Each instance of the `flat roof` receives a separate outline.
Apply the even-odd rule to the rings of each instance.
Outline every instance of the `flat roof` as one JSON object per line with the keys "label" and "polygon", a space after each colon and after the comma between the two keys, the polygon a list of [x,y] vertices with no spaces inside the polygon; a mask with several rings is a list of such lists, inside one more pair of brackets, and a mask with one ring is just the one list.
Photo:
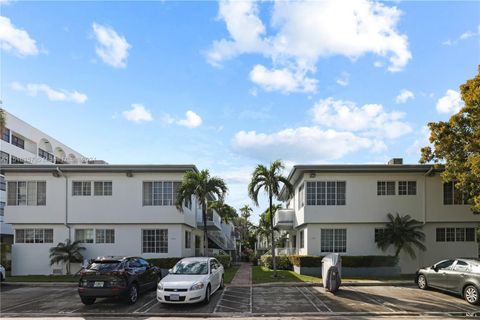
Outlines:
{"label": "flat roof", "polygon": [[196,166],[192,164],[113,164],[83,164],[79,165],[67,164],[37,165],[27,164],[9,164],[7,165],[2,165],[0,169],[1,173],[16,172],[52,172],[57,171],[57,168],[64,172],[135,172],[139,173],[158,172],[179,172],[192,171],[199,172]]}
{"label": "flat roof", "polygon": [[[443,171],[443,165],[425,164],[324,164],[320,165],[294,165],[288,176],[288,179],[294,186],[303,173],[379,173],[383,172],[388,173],[417,173],[438,172]],[[282,188],[280,195],[284,197],[285,188]]]}

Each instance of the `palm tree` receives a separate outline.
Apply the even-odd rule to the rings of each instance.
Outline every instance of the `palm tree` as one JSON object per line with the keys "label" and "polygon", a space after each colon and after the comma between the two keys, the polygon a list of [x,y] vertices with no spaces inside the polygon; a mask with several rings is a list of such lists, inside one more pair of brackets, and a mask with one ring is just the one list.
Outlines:
{"label": "palm tree", "polygon": [[5,129],[6,123],[6,116],[5,111],[4,109],[0,107],[0,133],[2,136]]}
{"label": "palm tree", "polygon": [[415,253],[414,246],[423,251],[427,250],[425,246],[422,242],[425,240],[425,234],[419,230],[423,227],[421,222],[411,218],[408,214],[401,217],[398,213],[394,217],[390,212],[387,216],[389,220],[384,231],[380,235],[376,245],[384,251],[386,251],[392,244],[395,249],[395,255],[397,258],[402,250],[406,251],[412,259],[416,257]]}
{"label": "palm tree", "polygon": [[[275,160],[270,166],[269,168],[261,164],[256,167],[252,175],[251,181],[248,187],[249,196],[257,207],[259,205],[258,196],[261,189],[262,189],[267,193],[269,201],[269,211],[273,213],[273,199],[279,200],[282,183],[284,187],[288,198],[293,194],[293,187],[286,177],[285,177],[280,173],[284,168],[284,166],[280,160]],[[275,243],[273,225],[273,214],[269,216],[271,231],[270,232],[272,248],[272,259],[274,272],[272,276],[277,277],[275,255]]]}
{"label": "palm tree", "polygon": [[224,223],[233,222],[238,216],[236,209],[222,201],[209,201],[208,204],[208,208],[210,209],[214,209],[219,215],[221,219]]}
{"label": "palm tree", "polygon": [[208,200],[213,198],[214,195],[222,202],[228,189],[225,183],[221,178],[215,177],[211,177],[209,171],[205,169],[199,172],[189,171],[185,173],[182,182],[177,191],[176,206],[179,211],[183,212],[183,207],[185,202],[191,202],[192,197],[196,197],[202,208],[202,212],[204,235],[204,255],[208,257],[208,245],[207,222],[207,216]]}
{"label": "palm tree", "polygon": [[80,252],[85,250],[85,247],[79,246],[80,241],[73,241],[72,243],[70,239],[66,239],[65,243],[59,242],[56,247],[50,248],[50,265],[61,262],[66,263],[66,270],[67,274],[70,274],[70,265],[73,261],[73,263],[78,263],[83,261],[83,256]]}
{"label": "palm tree", "polygon": [[241,213],[242,217],[246,219],[247,220],[249,219],[253,210],[248,204],[246,204],[241,208],[239,210]]}

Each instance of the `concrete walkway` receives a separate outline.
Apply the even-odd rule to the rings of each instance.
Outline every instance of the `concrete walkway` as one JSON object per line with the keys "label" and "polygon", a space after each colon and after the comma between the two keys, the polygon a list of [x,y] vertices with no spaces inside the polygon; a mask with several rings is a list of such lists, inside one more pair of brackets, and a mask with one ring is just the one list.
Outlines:
{"label": "concrete walkway", "polygon": [[252,268],[251,263],[242,262],[241,264],[240,262],[240,267],[233,279],[231,283],[232,286],[246,286],[247,284],[249,287],[252,283]]}

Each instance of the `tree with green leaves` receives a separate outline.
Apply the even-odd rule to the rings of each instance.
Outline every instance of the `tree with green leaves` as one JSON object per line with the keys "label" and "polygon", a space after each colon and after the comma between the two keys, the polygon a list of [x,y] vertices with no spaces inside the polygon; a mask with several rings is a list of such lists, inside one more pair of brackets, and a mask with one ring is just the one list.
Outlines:
{"label": "tree with green leaves", "polygon": [[215,200],[214,197],[222,203],[228,190],[227,186],[221,178],[215,177],[211,177],[209,171],[206,169],[199,172],[189,171],[184,174],[183,179],[177,191],[176,206],[179,211],[183,212],[185,203],[192,201],[192,197],[195,197],[200,204],[202,209],[203,226],[204,236],[204,256],[208,256],[208,241],[207,216],[208,202]]}
{"label": "tree with green leaves", "polygon": [[[270,212],[270,208],[269,208],[263,212],[260,216],[259,223],[257,230],[257,235],[267,238],[267,242],[268,246],[271,246],[271,239],[269,239],[269,235],[270,236],[272,231],[272,227],[270,223],[270,219],[274,217],[277,210],[282,208],[282,204],[274,204],[272,207],[273,216]],[[273,232],[275,232],[276,231],[274,227]]]}
{"label": "tree with green leaves", "polygon": [[408,253],[412,259],[416,257],[414,247],[415,247],[425,252],[426,248],[423,242],[425,239],[425,235],[421,230],[423,226],[421,222],[411,218],[410,215],[400,216],[397,212],[396,217],[390,213],[387,216],[389,221],[386,225],[386,227],[380,235],[377,241],[377,246],[385,252],[390,246],[393,246],[395,250],[395,255],[397,258],[402,250]]}
{"label": "tree with green leaves", "polygon": [[253,209],[247,204],[246,204],[238,210],[241,212],[241,216],[247,220],[249,219],[253,211]]}
{"label": "tree with green leaves", "polygon": [[4,130],[5,130],[6,122],[6,114],[4,109],[2,108],[0,108],[0,134],[4,135],[3,134]]}
{"label": "tree with green leaves", "polygon": [[212,209],[216,211],[219,215],[222,221],[225,223],[233,222],[238,216],[236,209],[222,201],[214,200],[216,201],[209,201],[208,205],[209,209]]}
{"label": "tree with green leaves", "polygon": [[66,271],[69,276],[71,273],[71,263],[81,263],[83,260],[83,256],[81,252],[85,250],[86,248],[79,245],[81,241],[77,241],[71,242],[71,239],[66,239],[65,243],[60,242],[54,247],[50,248],[50,265],[61,262],[66,264]]}
{"label": "tree with green leaves", "polygon": [[[287,197],[291,197],[293,194],[293,187],[286,177],[283,176],[282,173],[284,166],[280,160],[275,160],[269,167],[259,164],[255,169],[248,187],[248,194],[256,206],[259,206],[258,200],[260,191],[263,189],[267,195],[269,202],[269,210],[273,213],[273,200],[279,200],[282,185],[284,187]],[[273,215],[272,213],[269,218],[270,226],[271,228],[270,233],[272,248],[273,277],[277,277],[275,256],[275,243],[273,225]]]}
{"label": "tree with green leaves", "polygon": [[421,163],[433,162],[438,166],[439,163],[444,163],[446,169],[440,174],[444,182],[455,182],[455,188],[460,190],[467,198],[471,204],[471,208],[474,213],[480,213],[480,66],[478,66],[479,72],[473,79],[468,80],[460,86],[461,96],[465,106],[457,113],[452,116],[448,121],[432,122],[428,124],[430,131],[430,142],[433,146],[433,148],[429,146],[422,148]]}

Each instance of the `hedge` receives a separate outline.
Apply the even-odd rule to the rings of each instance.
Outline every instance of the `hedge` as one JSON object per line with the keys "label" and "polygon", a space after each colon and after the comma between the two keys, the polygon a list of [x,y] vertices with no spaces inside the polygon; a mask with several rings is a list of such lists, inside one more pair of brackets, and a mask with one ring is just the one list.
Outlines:
{"label": "hedge", "polygon": [[393,267],[397,265],[398,261],[398,257],[392,256],[342,256],[342,266],[345,267],[357,268],[362,267]]}
{"label": "hedge", "polygon": [[299,267],[320,267],[322,266],[322,262],[323,256],[307,256],[297,255],[293,255],[288,257],[292,265]]}
{"label": "hedge", "polygon": [[[286,255],[280,255],[276,256],[276,265],[277,269],[282,270],[292,270],[292,264],[289,259],[290,258]],[[272,255],[264,255],[260,257],[261,265],[267,268],[272,269],[273,269],[272,259]]]}
{"label": "hedge", "polygon": [[176,263],[182,259],[183,258],[177,257],[173,257],[171,258],[156,258],[146,259],[148,262],[160,268],[164,269],[168,269],[173,268],[173,267]]}
{"label": "hedge", "polygon": [[214,257],[222,264],[225,269],[230,268],[231,266],[231,257],[228,255],[215,255]]}

